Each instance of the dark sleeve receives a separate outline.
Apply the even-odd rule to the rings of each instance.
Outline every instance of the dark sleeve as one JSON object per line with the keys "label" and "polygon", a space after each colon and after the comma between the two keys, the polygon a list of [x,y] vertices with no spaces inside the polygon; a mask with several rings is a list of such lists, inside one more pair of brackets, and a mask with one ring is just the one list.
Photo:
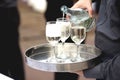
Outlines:
{"label": "dark sleeve", "polygon": [[102,63],[91,69],[85,70],[84,69],[84,73],[85,77],[90,78],[104,79],[107,80],[120,80],[120,55],[115,56],[113,59],[112,59]]}
{"label": "dark sleeve", "polygon": [[115,0],[115,5],[119,15],[120,17],[120,0]]}
{"label": "dark sleeve", "polygon": [[92,0],[92,2],[95,2],[97,0]]}

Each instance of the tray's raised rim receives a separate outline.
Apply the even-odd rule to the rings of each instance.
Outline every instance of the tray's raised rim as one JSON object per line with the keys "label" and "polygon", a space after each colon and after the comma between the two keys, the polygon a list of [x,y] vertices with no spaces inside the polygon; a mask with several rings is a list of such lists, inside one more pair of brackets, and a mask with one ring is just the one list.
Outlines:
{"label": "tray's raised rim", "polygon": [[[42,68],[44,69],[40,68],[37,67],[39,66],[32,66],[33,64],[32,65],[28,63],[31,63],[28,61],[33,61],[33,62],[47,66],[48,65],[52,66],[56,68],[56,66],[60,66],[60,67],[72,65],[73,63],[49,63],[39,62],[36,60],[32,59],[28,56],[26,54],[27,51],[31,49],[35,49],[42,46],[47,45],[51,45],[48,43],[43,43],[45,44],[41,44],[33,46],[27,49],[26,48],[25,54],[25,58],[27,65],[35,69],[40,70],[52,72],[65,72],[63,71],[67,72],[76,71],[74,70],[69,70],[71,69],[65,70],[61,70],[60,68],[60,70],[52,68],[54,69],[52,70]],[[88,61],[80,62],[80,63],[84,65],[84,63],[87,63],[91,62],[89,63],[96,61],[96,58],[98,57],[94,58]],[[87,46],[89,46],[95,48],[101,52],[100,49],[99,49],[96,47],[92,45],[85,44]],[[90,66],[86,66],[88,67],[82,67],[81,70],[86,69]],[[68,44],[73,44],[74,46],[74,43],[65,43]],[[78,62],[74,62],[74,65],[75,64],[79,63]],[[96,65],[96,64],[93,65],[89,67],[92,67]],[[77,69],[75,70],[79,70],[81,69]],[[84,44],[80,44],[83,45],[84,45]],[[99,55],[101,55],[100,53]],[[97,62],[97,64],[98,64],[98,63]],[[78,65],[79,65],[80,64],[78,64]]]}
{"label": "tray's raised rim", "polygon": [[[52,45],[48,43],[43,43],[38,45],[37,45],[27,48],[25,52],[25,57],[26,57],[32,60],[37,61],[37,60],[32,59],[27,56],[26,53],[28,50],[32,49],[36,49],[42,46],[47,45]],[[101,52],[101,50],[93,45],[85,44],[81,44],[79,45],[83,46],[81,45],[88,46],[98,49],[96,50],[100,50],[98,51]],[[73,64],[71,63],[50,63],[51,64]],[[69,44],[76,45],[74,43],[66,43],[64,44]],[[79,62],[75,62],[73,63],[77,63]],[[101,55],[100,53],[98,56]],[[61,44],[63,43],[58,43]],[[44,52],[43,51],[43,53],[44,53]],[[86,61],[86,60],[85,59],[85,61]],[[46,62],[46,64],[47,64],[47,63]],[[48,63],[48,64],[49,64],[49,63]]]}

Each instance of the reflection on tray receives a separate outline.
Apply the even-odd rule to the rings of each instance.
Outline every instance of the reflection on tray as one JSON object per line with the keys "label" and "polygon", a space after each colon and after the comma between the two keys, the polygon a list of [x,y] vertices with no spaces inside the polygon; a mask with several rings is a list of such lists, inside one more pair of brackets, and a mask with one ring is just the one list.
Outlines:
{"label": "reflection on tray", "polygon": [[[26,51],[26,61],[29,66],[36,69],[45,71],[60,72],[66,72],[78,70],[86,69],[94,66],[98,64],[99,59],[97,58],[100,56],[101,52],[99,49],[93,46],[84,44],[80,45],[79,50],[80,56],[75,59],[74,55],[76,52],[76,45],[72,43],[65,43],[65,47],[64,48],[66,49],[64,49],[65,54],[69,54],[69,57],[68,58],[63,60],[63,62],[59,62],[59,59],[54,58],[56,59],[56,62],[48,62],[50,58],[51,54],[53,51],[51,47],[51,45],[46,43],[47,44],[42,44],[38,46],[31,48]],[[56,53],[59,54],[61,53],[61,44],[58,44],[58,46],[56,46]]]}

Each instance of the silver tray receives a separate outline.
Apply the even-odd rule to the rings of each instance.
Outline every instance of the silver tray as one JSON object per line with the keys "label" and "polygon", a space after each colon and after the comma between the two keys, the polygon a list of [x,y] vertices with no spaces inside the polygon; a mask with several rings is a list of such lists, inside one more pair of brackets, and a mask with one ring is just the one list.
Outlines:
{"label": "silver tray", "polygon": [[[50,56],[51,52],[53,52],[53,48],[52,47],[49,43],[44,43],[46,44],[42,44],[35,46],[34,46],[26,50],[25,54],[25,58],[26,64],[32,68],[39,70],[51,72],[70,72],[74,71],[87,69],[93,67],[98,64],[99,64],[99,56],[101,55],[101,51],[97,48],[93,46],[89,45],[83,44],[80,45],[80,49],[79,49],[81,57],[85,59],[81,60],[75,61],[74,62],[70,61],[72,62],[68,61],[68,62],[66,61],[61,63],[57,62],[49,62],[47,61]],[[73,43],[65,43],[64,47],[64,51],[68,53],[71,53],[76,52],[77,48],[76,50],[76,45]],[[61,44],[59,44],[55,47],[57,47],[56,49],[58,52],[61,51]]]}

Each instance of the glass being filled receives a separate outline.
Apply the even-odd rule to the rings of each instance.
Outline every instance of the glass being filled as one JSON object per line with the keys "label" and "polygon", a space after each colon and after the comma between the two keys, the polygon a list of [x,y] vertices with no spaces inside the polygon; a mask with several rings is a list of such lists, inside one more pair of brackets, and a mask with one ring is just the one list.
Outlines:
{"label": "glass being filled", "polygon": [[65,41],[70,37],[70,29],[71,25],[70,21],[66,18],[62,17],[64,18],[60,17],[62,18],[57,18],[56,20],[58,25],[59,24],[61,28],[60,32],[61,30],[61,38],[60,39],[62,43],[61,49],[62,47],[61,53],[57,55],[57,59],[58,57],[59,62],[61,62],[65,61],[65,59],[69,58],[69,54],[65,53],[64,50],[65,46],[64,48]]}

